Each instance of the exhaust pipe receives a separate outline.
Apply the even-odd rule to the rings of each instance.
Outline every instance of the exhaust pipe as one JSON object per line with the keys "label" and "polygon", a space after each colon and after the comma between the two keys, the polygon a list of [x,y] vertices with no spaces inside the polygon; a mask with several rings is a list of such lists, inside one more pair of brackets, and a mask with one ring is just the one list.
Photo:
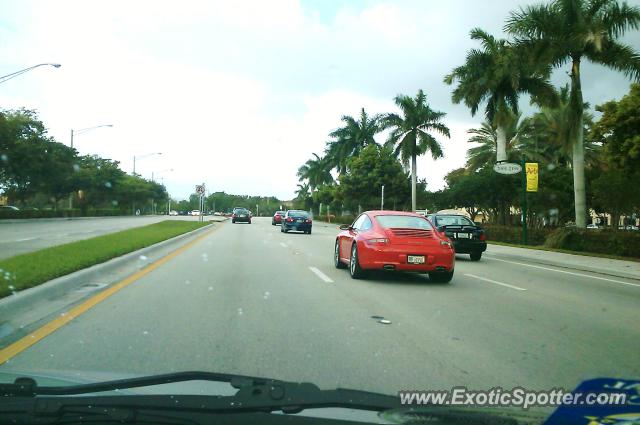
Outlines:
{"label": "exhaust pipe", "polygon": [[437,266],[435,269],[436,271],[441,272],[446,272],[446,268],[443,266]]}
{"label": "exhaust pipe", "polygon": [[395,265],[389,264],[385,264],[383,267],[384,270],[395,270]]}

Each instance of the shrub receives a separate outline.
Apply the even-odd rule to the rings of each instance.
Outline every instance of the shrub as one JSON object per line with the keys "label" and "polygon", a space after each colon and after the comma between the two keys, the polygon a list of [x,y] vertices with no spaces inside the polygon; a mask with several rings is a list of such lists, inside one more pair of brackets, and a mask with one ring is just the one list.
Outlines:
{"label": "shrub", "polygon": [[595,230],[591,229],[587,230],[571,228],[560,228],[551,233],[545,243],[545,247],[559,249],[607,254],[635,258],[640,258],[640,232],[628,231],[621,231],[615,232],[608,229]]}
{"label": "shrub", "polygon": [[[500,242],[518,244],[522,244],[522,228],[519,226],[509,226],[499,225],[481,224],[481,226],[485,231],[489,242],[493,241]],[[528,228],[528,245],[542,245],[553,229],[539,228]]]}

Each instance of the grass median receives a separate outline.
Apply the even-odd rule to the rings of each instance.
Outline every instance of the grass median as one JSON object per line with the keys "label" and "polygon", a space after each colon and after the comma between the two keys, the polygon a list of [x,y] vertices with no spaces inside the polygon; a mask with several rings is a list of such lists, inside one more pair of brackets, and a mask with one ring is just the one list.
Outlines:
{"label": "grass median", "polygon": [[29,288],[53,279],[91,266],[197,229],[210,224],[210,222],[203,222],[172,220],[168,220],[157,223],[57,246],[0,260],[0,298],[5,297],[14,292]]}

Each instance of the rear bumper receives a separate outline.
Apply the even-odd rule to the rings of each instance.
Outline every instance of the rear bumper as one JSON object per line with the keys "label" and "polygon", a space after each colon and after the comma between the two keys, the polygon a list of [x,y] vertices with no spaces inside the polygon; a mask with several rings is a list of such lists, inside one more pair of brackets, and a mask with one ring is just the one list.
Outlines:
{"label": "rear bumper", "polygon": [[[455,266],[455,254],[452,250],[445,248],[417,247],[409,246],[377,247],[373,248],[368,245],[358,245],[359,262],[362,269],[379,269],[420,272],[443,271],[452,271]],[[421,255],[425,257],[425,264],[411,264],[407,262],[407,255]]]}
{"label": "rear bumper", "polygon": [[456,239],[452,239],[456,253],[467,253],[482,252],[486,251],[487,247],[487,243],[484,241],[474,240]]}
{"label": "rear bumper", "polygon": [[273,217],[272,219],[272,223],[273,222],[277,224],[281,224],[282,220],[281,217]]}
{"label": "rear bumper", "polygon": [[308,231],[312,229],[312,224],[302,223],[289,223],[283,222],[281,223],[282,227],[286,230],[303,231]]}
{"label": "rear bumper", "polygon": [[231,219],[236,222],[250,222],[251,220],[251,218],[249,217],[238,217]]}

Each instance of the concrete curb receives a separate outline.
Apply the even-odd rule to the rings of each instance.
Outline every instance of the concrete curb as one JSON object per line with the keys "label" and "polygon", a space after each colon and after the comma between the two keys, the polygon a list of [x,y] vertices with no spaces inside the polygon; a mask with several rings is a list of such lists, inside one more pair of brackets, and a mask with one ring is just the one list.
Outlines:
{"label": "concrete curb", "polygon": [[[42,222],[70,221],[75,220],[87,220],[129,218],[147,218],[166,217],[169,219],[176,216],[156,215],[142,215],[138,216],[132,215],[122,215],[120,216],[103,216],[81,217],[60,217],[15,219],[0,219],[0,225],[4,223],[10,224],[13,223]],[[203,216],[210,221],[218,222],[212,218],[220,216]],[[178,217],[193,217],[191,216],[177,216]],[[222,218],[229,219],[225,217],[219,217]]]}
{"label": "concrete curb", "polygon": [[[154,261],[153,257],[159,258],[181,246],[203,233],[211,230],[212,226],[205,226],[195,230],[109,260],[105,262],[54,279],[34,287],[23,290],[16,294],[0,299],[0,339],[7,334],[8,330],[21,328],[43,318],[41,317],[34,318],[30,310],[39,304],[47,303],[62,298],[72,291],[80,289],[84,285],[97,281],[104,282],[106,277],[108,282],[96,289],[104,289],[117,282],[112,276],[124,273],[130,274],[132,269],[139,269]],[[83,299],[97,292],[89,290],[75,298],[73,302]],[[30,317],[31,323],[16,323],[25,312]],[[144,262],[140,264],[140,258],[144,256]],[[57,309],[67,307],[62,305],[56,307]],[[45,316],[52,312],[48,311]]]}

